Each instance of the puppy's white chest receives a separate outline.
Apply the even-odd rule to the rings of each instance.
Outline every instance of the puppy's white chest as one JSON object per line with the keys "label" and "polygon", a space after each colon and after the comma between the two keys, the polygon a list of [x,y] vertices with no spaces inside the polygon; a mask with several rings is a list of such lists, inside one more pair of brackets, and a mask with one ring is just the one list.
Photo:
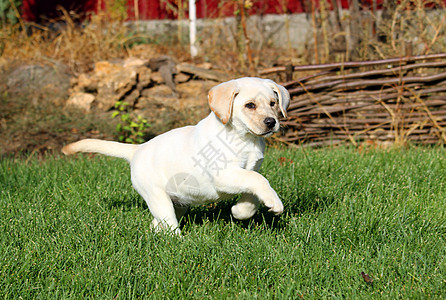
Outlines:
{"label": "puppy's white chest", "polygon": [[176,205],[202,204],[208,202],[212,202],[230,197],[231,195],[223,194],[216,189],[215,182],[216,178],[223,176],[233,176],[231,170],[236,170],[240,168],[248,170],[258,170],[263,160],[263,144],[259,143],[247,142],[244,143],[236,139],[232,140],[232,144],[226,141],[218,137],[210,140],[199,147],[190,158],[189,171],[175,174],[168,184],[166,190]]}

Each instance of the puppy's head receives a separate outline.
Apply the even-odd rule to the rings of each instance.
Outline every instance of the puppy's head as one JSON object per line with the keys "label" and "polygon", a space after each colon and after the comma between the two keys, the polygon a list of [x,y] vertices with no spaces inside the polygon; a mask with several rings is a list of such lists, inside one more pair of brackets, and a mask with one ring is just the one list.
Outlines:
{"label": "puppy's head", "polygon": [[249,133],[257,136],[266,137],[279,130],[279,116],[280,112],[285,118],[290,99],[290,96],[287,90],[283,87],[268,79],[252,78],[241,78],[223,83],[212,88],[209,93],[209,104],[211,109],[221,121],[224,125],[229,124],[241,133]]}

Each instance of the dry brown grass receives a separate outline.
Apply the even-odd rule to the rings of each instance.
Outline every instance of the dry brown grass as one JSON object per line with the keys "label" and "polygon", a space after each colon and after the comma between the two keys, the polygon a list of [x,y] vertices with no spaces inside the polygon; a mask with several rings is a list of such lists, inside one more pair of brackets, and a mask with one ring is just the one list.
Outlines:
{"label": "dry brown grass", "polygon": [[17,61],[34,63],[39,62],[48,63],[61,62],[69,66],[72,71],[77,72],[82,72],[88,70],[95,61],[122,57],[126,55],[125,46],[125,29],[117,23],[100,15],[94,16],[81,28],[80,25],[74,23],[67,14],[63,19],[63,29],[56,32],[48,26],[35,26],[25,29],[23,25],[3,28],[0,34],[0,38],[4,46],[3,59],[10,61]]}
{"label": "dry brown grass", "polygon": [[330,13],[326,0],[321,0],[320,8],[312,7],[313,39],[309,46],[312,51],[305,53],[308,63],[326,63],[343,61],[380,59],[410,55],[420,55],[443,52],[446,46],[446,18],[444,12],[446,8],[444,1],[440,0],[420,0],[384,1],[384,10],[377,10],[373,7],[360,11],[360,5],[358,0],[351,1],[351,8],[348,12],[339,13],[335,10]]}
{"label": "dry brown grass", "polygon": [[[374,55],[378,58],[397,57],[403,55],[409,56],[416,55],[422,55],[443,52],[446,46],[446,16],[445,11],[446,7],[444,1],[440,0],[434,0],[430,1],[422,0],[404,0],[397,5],[388,9],[386,13],[381,16],[381,20],[377,25],[377,35],[371,40],[366,43],[363,51],[365,56]],[[435,6],[439,9],[429,9],[424,6],[430,4]],[[375,21],[377,19],[377,15],[372,15]],[[371,50],[371,53],[365,49]]]}

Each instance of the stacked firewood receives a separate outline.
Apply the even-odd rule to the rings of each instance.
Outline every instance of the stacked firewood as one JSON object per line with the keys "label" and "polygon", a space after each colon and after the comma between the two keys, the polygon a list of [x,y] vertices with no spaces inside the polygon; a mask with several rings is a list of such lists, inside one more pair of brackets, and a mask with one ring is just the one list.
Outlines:
{"label": "stacked firewood", "polygon": [[262,71],[262,75],[283,72],[291,79],[294,72],[305,72],[310,75],[283,83],[292,96],[288,119],[283,122],[287,130],[281,139],[286,142],[315,146],[329,145],[350,142],[356,145],[366,142],[381,144],[397,143],[434,144],[446,144],[446,53],[438,54],[359,62],[349,62],[319,65],[276,67]]}

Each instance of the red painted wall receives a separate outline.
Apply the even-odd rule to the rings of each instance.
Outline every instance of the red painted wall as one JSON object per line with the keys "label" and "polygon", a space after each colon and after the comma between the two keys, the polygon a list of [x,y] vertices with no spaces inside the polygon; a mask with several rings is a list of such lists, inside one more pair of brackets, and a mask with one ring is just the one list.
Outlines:
{"label": "red painted wall", "polygon": [[[72,10],[84,18],[88,12],[96,12],[99,10],[106,10],[106,0],[23,0],[22,11],[22,16],[25,21],[41,22],[47,20],[54,19],[61,15],[61,11],[56,8],[61,5],[68,11]],[[137,15],[139,20],[168,19],[178,19],[178,8],[176,4],[180,0],[127,0],[127,11],[129,20],[135,20]],[[314,3],[315,7],[319,7],[320,0],[294,0],[290,1],[282,0],[251,0],[252,6],[249,10],[249,14],[271,14],[294,13],[311,12],[311,3]],[[233,16],[238,7],[236,0],[196,0],[197,18],[213,18]],[[373,0],[361,0],[363,9],[371,9]],[[348,0],[337,0],[340,5],[344,9],[348,8]],[[380,8],[383,0],[377,0],[378,8]],[[189,0],[183,0],[183,4],[186,8]],[[187,18],[187,9],[183,9],[184,13]],[[335,0],[326,0],[330,3]],[[309,8],[305,3],[310,3]],[[442,1],[446,6],[446,0]],[[135,2],[138,6],[135,10]]]}
{"label": "red painted wall", "polygon": [[96,0],[44,0],[46,1],[38,0],[23,0],[22,7],[21,6],[22,18],[26,21],[40,23],[51,20],[56,19],[62,15],[62,13],[58,6],[63,7],[67,11],[74,11],[78,13],[80,17],[84,17],[87,12],[96,11]]}
{"label": "red painted wall", "polygon": [[[309,0],[296,0],[292,1],[280,0],[251,0],[252,6],[249,10],[249,14],[272,14],[295,13],[300,13],[308,11],[311,11],[311,7],[307,9],[305,7],[305,3]],[[128,10],[129,19],[134,19],[135,16],[134,1],[138,1],[139,19],[174,19],[178,18],[177,12],[166,6],[166,1],[154,0],[128,0],[129,5]],[[208,0],[196,0],[197,14],[197,18],[213,18],[234,16],[234,12],[238,10],[238,1]],[[342,3],[343,8],[348,8],[348,0],[338,0],[339,3]],[[188,0],[182,0],[186,8],[188,4]],[[176,8],[175,1],[168,1]],[[310,0],[315,2],[318,7],[319,0]],[[185,14],[187,18],[187,8]],[[382,0],[378,0],[378,2],[382,2]],[[369,1],[373,0],[365,0]]]}

